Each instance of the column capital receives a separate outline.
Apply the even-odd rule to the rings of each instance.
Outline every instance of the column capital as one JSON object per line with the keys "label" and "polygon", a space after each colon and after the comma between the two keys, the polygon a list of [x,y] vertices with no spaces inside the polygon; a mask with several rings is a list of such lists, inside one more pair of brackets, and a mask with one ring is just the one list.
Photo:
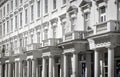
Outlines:
{"label": "column capital", "polygon": [[106,48],[113,49],[117,46],[114,45],[108,45],[110,46],[106,46]]}

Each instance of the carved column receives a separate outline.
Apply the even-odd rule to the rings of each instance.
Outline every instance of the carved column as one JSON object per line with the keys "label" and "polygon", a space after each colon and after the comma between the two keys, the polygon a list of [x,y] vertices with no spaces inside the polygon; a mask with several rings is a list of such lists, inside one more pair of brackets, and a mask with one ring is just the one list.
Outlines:
{"label": "carved column", "polygon": [[46,71],[47,73],[46,68],[46,61],[45,57],[43,57],[42,62],[42,77],[46,77]]}
{"label": "carved column", "polygon": [[108,77],[114,77],[114,47],[108,47]]}
{"label": "carved column", "polygon": [[53,77],[53,67],[54,61],[53,56],[49,56],[49,77]]}
{"label": "carved column", "polygon": [[68,69],[67,66],[68,68],[67,58],[67,54],[64,54],[64,77],[68,77]]}
{"label": "carved column", "polygon": [[94,53],[94,64],[95,62],[94,67],[94,77],[99,77],[99,71],[100,67],[99,58],[99,51],[95,50]]}
{"label": "carved column", "polygon": [[34,59],[32,59],[32,77],[36,77],[36,60]]}
{"label": "carved column", "polygon": [[73,77],[78,77],[78,55],[75,51],[73,54]]}
{"label": "carved column", "polygon": [[23,73],[22,69],[23,71],[22,61],[19,61],[19,75],[18,73],[19,77],[22,77],[22,71]]}
{"label": "carved column", "polygon": [[28,59],[27,61],[27,77],[29,77],[29,72],[30,70],[29,69],[29,64],[30,66],[29,61]]}

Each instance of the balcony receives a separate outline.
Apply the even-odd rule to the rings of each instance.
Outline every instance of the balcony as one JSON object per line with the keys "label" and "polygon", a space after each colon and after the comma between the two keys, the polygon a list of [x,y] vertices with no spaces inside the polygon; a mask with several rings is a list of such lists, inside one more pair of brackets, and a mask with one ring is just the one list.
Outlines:
{"label": "balcony", "polygon": [[120,32],[120,21],[115,20],[111,20],[100,24],[95,25],[95,34],[101,34],[109,32]]}
{"label": "balcony", "polygon": [[12,50],[6,50],[5,52],[5,56],[12,56],[14,53],[14,51]]}
{"label": "balcony", "polygon": [[39,43],[33,43],[28,45],[27,46],[27,51],[34,50],[35,50],[41,47],[43,45]]}
{"label": "balcony", "polygon": [[23,54],[26,50],[26,48],[24,47],[17,47],[19,48],[15,48],[14,51],[15,51],[14,54]]}
{"label": "balcony", "polygon": [[43,46],[54,46],[58,44],[59,42],[60,44],[60,39],[52,38],[48,38],[50,39],[43,40]]}
{"label": "balcony", "polygon": [[63,42],[69,41],[72,40],[80,39],[84,39],[85,35],[85,32],[83,31],[71,31],[73,32],[66,33],[63,37]]}

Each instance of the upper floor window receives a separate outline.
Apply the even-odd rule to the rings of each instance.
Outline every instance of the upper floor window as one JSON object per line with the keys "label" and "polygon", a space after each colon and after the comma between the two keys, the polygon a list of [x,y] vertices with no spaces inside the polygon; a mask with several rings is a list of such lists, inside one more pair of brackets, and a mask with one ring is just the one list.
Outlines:
{"label": "upper floor window", "polygon": [[2,8],[0,11],[0,18],[2,18]]}
{"label": "upper floor window", "polygon": [[99,15],[100,19],[99,18],[100,22],[105,22],[106,20],[106,8],[107,7],[103,6],[99,8],[99,13],[100,17]]}
{"label": "upper floor window", "polygon": [[13,0],[11,2],[11,10],[13,10]]}
{"label": "upper floor window", "polygon": [[48,39],[48,29],[45,29],[44,32],[44,39]]}
{"label": "upper floor window", "polygon": [[31,45],[33,42],[33,35],[31,35]]}
{"label": "upper floor window", "polygon": [[29,38],[25,37],[25,46],[27,46],[27,43],[28,39]]}
{"label": "upper floor window", "polygon": [[53,26],[53,38],[56,38],[57,32],[57,27],[55,26]]}
{"label": "upper floor window", "polygon": [[9,33],[9,21],[7,21],[7,33]]}
{"label": "upper floor window", "polygon": [[120,1],[118,1],[117,6],[118,14],[118,18],[120,21]]}
{"label": "upper floor window", "polygon": [[18,21],[18,16],[15,16],[15,31],[17,29]]}
{"label": "upper floor window", "polygon": [[45,0],[45,4],[44,2],[45,8],[45,13],[48,13],[48,0]]}
{"label": "upper floor window", "polygon": [[0,23],[0,30],[1,28],[0,33],[0,38],[2,35],[2,25]]}
{"label": "upper floor window", "polygon": [[86,13],[84,13],[84,24],[85,30],[88,30],[89,25],[89,21],[90,13],[88,12]]}
{"label": "upper floor window", "polygon": [[7,13],[9,13],[9,4],[7,4]]}
{"label": "upper floor window", "polygon": [[34,6],[32,4],[31,9],[31,21],[35,20],[34,19],[34,13],[33,15],[34,11]]}
{"label": "upper floor window", "polygon": [[11,18],[11,33],[13,30],[13,18]]}
{"label": "upper floor window", "polygon": [[57,0],[53,0],[53,9],[56,9],[57,3],[56,4]]}
{"label": "upper floor window", "polygon": [[62,0],[63,4],[66,4],[66,0]]}
{"label": "upper floor window", "polygon": [[37,43],[40,43],[40,32],[38,32],[37,35]]}
{"label": "upper floor window", "polygon": [[15,7],[19,6],[18,5],[18,0],[15,0]]}
{"label": "upper floor window", "polygon": [[5,23],[3,23],[3,35],[5,35]]}
{"label": "upper floor window", "polygon": [[22,27],[22,11],[20,14],[20,27]]}
{"label": "upper floor window", "polygon": [[23,0],[20,0],[20,4],[22,4]]}
{"label": "upper floor window", "polygon": [[3,14],[5,17],[5,5],[3,8]]}
{"label": "upper floor window", "polygon": [[28,10],[26,8],[25,13],[25,24],[29,23],[28,22]]}
{"label": "upper floor window", "polygon": [[37,4],[37,16],[40,17],[40,1],[38,1]]}

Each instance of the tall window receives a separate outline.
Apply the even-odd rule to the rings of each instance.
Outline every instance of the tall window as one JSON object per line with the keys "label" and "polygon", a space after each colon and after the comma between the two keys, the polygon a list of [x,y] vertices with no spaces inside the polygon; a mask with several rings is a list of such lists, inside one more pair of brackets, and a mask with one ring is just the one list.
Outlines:
{"label": "tall window", "polygon": [[0,11],[0,18],[2,18],[2,8]]}
{"label": "tall window", "polygon": [[9,33],[9,21],[7,21],[7,33]]}
{"label": "tall window", "polygon": [[11,2],[11,10],[13,10],[13,0]]}
{"label": "tall window", "polygon": [[38,32],[37,35],[37,43],[40,43],[40,32]]}
{"label": "tall window", "polygon": [[9,13],[9,4],[7,4],[7,13]]}
{"label": "tall window", "polygon": [[0,23],[0,30],[1,28],[0,32],[0,36],[2,36],[2,25]]}
{"label": "tall window", "polygon": [[24,46],[22,44],[22,37],[20,40],[20,47]]}
{"label": "tall window", "polygon": [[25,46],[27,46],[27,37],[25,37]]}
{"label": "tall window", "polygon": [[33,15],[34,11],[34,6],[32,4],[31,9],[31,21],[35,20],[34,19],[34,13]]}
{"label": "tall window", "polygon": [[40,1],[38,1],[37,4],[37,14],[39,18],[40,16]]}
{"label": "tall window", "polygon": [[25,13],[25,24],[29,23],[28,22],[28,10],[26,8]]}
{"label": "tall window", "polygon": [[13,18],[11,18],[11,33],[13,30]]}
{"label": "tall window", "polygon": [[31,45],[33,42],[33,35],[31,35]]}
{"label": "tall window", "polygon": [[56,27],[57,26],[54,26],[53,29],[53,38],[56,38],[56,32],[57,34]]}
{"label": "tall window", "polygon": [[91,14],[87,13],[84,13],[84,20],[85,30],[88,30],[89,24],[89,15]]}
{"label": "tall window", "polygon": [[15,5],[17,8],[18,4],[18,0],[15,0]]}
{"label": "tall window", "polygon": [[48,31],[47,28],[44,32],[44,39],[48,39]]}
{"label": "tall window", "polygon": [[3,9],[3,14],[5,17],[5,6]]}
{"label": "tall window", "polygon": [[5,35],[5,23],[3,23],[3,35]]}
{"label": "tall window", "polygon": [[22,11],[20,14],[20,27],[22,27]]}
{"label": "tall window", "polygon": [[63,4],[67,3],[66,2],[66,0],[63,0]]}
{"label": "tall window", "polygon": [[102,22],[106,21],[106,10],[105,6],[99,8],[101,9],[99,10],[100,14],[100,22]]}
{"label": "tall window", "polygon": [[16,16],[15,16],[15,31],[17,28],[18,17]]}
{"label": "tall window", "polygon": [[118,9],[117,7],[118,11],[118,18],[120,21],[120,0],[118,3]]}
{"label": "tall window", "polygon": [[57,0],[53,0],[53,9],[56,9],[57,3],[56,5]]}
{"label": "tall window", "polygon": [[20,0],[21,5],[23,1],[24,0]]}
{"label": "tall window", "polygon": [[45,5],[44,3],[45,7],[45,13],[48,13],[48,0],[45,0]]}

